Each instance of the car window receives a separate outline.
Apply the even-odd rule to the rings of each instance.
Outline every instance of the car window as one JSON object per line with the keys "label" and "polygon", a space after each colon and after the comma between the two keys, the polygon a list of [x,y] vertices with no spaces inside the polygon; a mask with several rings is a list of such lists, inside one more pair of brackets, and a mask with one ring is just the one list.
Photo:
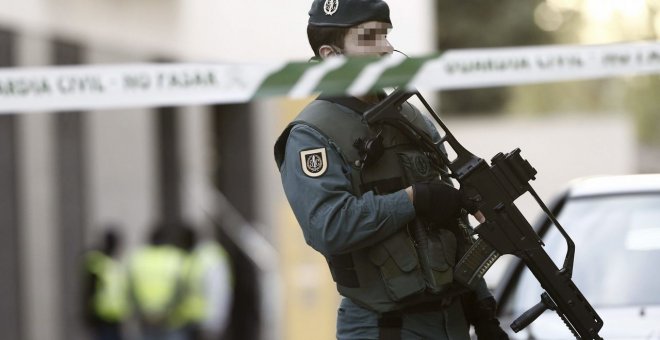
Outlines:
{"label": "car window", "polygon": [[[594,307],[631,306],[660,305],[660,194],[648,194],[590,197],[569,200],[557,216],[558,220],[569,233],[576,244],[576,249],[573,280]],[[523,312],[538,302],[542,291],[538,283],[529,270],[525,270],[514,294],[510,311],[517,313]],[[566,243],[553,226],[544,239],[546,250],[560,269],[566,253]]]}

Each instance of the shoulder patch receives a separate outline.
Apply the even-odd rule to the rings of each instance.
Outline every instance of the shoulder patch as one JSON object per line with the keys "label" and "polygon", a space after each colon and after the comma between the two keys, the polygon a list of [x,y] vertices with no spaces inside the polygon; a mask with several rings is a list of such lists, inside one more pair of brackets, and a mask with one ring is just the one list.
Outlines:
{"label": "shoulder patch", "polygon": [[316,149],[304,150],[300,152],[301,166],[304,173],[306,175],[313,178],[318,177],[322,175],[326,172],[327,168],[327,163],[326,148],[318,148]]}

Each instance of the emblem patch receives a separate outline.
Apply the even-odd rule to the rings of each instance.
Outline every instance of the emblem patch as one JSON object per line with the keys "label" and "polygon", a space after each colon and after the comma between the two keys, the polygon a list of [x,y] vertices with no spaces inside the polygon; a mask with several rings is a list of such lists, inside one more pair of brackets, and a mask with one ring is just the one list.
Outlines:
{"label": "emblem patch", "polygon": [[332,15],[337,11],[339,3],[339,0],[326,0],[324,4],[324,10],[325,14],[330,16]]}
{"label": "emblem patch", "polygon": [[417,172],[424,177],[428,175],[430,169],[430,165],[428,159],[422,156],[417,156],[415,157],[414,158],[414,165],[415,167]]}
{"label": "emblem patch", "polygon": [[319,149],[305,150],[300,152],[300,156],[302,169],[306,176],[313,177],[313,178],[318,177],[322,175],[327,171],[327,165],[326,148],[317,148]]}

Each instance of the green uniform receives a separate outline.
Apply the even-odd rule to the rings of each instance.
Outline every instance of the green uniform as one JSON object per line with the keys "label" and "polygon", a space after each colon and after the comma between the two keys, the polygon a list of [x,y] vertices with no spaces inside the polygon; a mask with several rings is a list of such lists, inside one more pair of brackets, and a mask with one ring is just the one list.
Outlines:
{"label": "green uniform", "polygon": [[[459,300],[452,297],[452,268],[462,247],[459,233],[449,228],[433,228],[429,234],[430,244],[429,251],[421,255],[430,258],[430,270],[424,274],[408,226],[415,218],[414,207],[403,189],[413,183],[428,180],[439,180],[439,173],[432,168],[428,159],[399,132],[391,128],[371,129],[361,122],[361,113],[367,109],[366,104],[354,98],[328,99],[311,103],[285,131],[276,144],[275,153],[286,195],[300,225],[307,243],[326,257],[340,293],[345,297],[339,309],[336,336],[341,339],[378,339],[379,325],[385,315],[399,314],[401,322],[401,336],[405,339],[468,339],[468,329]],[[379,132],[384,150],[373,164],[363,167],[364,154],[360,150],[365,141],[375,138]],[[410,104],[402,107],[404,116],[436,138],[437,133],[429,122]],[[477,294],[481,299],[489,295],[484,283]],[[427,308],[416,308],[425,304]]]}

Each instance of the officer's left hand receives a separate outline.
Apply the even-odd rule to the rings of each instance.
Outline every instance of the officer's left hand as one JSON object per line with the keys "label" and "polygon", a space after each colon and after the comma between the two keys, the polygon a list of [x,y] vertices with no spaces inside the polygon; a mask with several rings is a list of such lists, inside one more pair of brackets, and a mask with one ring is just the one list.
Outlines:
{"label": "officer's left hand", "polygon": [[474,294],[471,294],[463,297],[463,305],[466,310],[466,317],[468,320],[474,327],[478,340],[509,340],[508,336],[500,326],[499,322],[496,317],[496,300],[492,297],[477,301]]}
{"label": "officer's left hand", "polygon": [[476,335],[478,340],[509,340],[508,336],[500,326],[498,319],[491,319],[478,322],[474,326]]}

